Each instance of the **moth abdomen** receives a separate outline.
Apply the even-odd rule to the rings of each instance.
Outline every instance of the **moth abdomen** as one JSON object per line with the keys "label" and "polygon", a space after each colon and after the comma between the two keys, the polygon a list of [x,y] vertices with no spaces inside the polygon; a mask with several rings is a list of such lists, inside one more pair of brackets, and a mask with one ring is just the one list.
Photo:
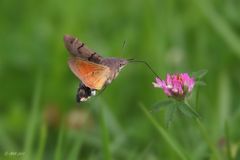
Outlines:
{"label": "moth abdomen", "polygon": [[89,49],[84,43],[80,41],[76,38],[73,37],[69,35],[65,35],[64,38],[65,45],[71,55],[75,57],[79,57],[83,59],[83,60],[87,60],[98,64],[102,61],[102,57],[95,52]]}
{"label": "moth abdomen", "polygon": [[95,95],[96,94],[96,90],[90,88],[86,86],[82,83],[81,82],[77,91],[76,100],[79,104],[79,102],[87,101],[90,97]]}

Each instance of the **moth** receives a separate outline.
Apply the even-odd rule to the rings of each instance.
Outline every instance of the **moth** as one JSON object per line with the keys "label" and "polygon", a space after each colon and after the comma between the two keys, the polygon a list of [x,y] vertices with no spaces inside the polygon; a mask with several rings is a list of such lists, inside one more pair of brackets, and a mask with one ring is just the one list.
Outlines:
{"label": "moth", "polygon": [[69,35],[65,35],[64,40],[65,46],[70,54],[70,57],[68,61],[68,64],[71,70],[75,75],[81,81],[78,89],[76,98],[78,102],[86,101],[97,93],[95,92],[102,90],[116,78],[123,67],[129,63],[129,60],[120,58],[115,58],[111,57],[104,58],[94,51],[90,50],[85,44],[74,37]]}

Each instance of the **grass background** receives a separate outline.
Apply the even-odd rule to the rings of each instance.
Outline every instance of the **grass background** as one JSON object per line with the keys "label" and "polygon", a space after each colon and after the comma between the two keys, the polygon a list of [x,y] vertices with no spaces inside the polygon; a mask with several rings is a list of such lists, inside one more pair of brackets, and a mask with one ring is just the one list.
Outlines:
{"label": "grass background", "polygon": [[[119,1],[101,0],[71,0],[67,1],[45,0],[40,1],[28,0],[17,1],[1,0],[0,5],[0,101],[0,159],[9,159],[19,157],[23,159],[50,159],[58,160],[62,159],[105,160],[128,160],[186,159],[240,159],[239,153],[240,133],[239,125],[240,117],[240,59],[240,2],[236,0],[179,0],[123,0]],[[110,56],[145,60],[163,77],[169,72],[190,72],[208,68],[209,72],[205,79],[206,87],[199,88],[199,95],[198,106],[202,119],[198,121],[179,114],[172,126],[168,130],[164,126],[164,111],[150,114],[148,112],[153,104],[158,101],[167,98],[160,89],[154,89],[151,83],[154,79],[152,73],[140,64],[131,64],[124,69],[119,76],[101,95],[94,98],[85,103],[76,104],[75,96],[79,81],[71,72],[67,65],[68,54],[64,46],[63,39],[63,34],[70,34],[78,37],[94,50],[104,56]],[[196,90],[193,94],[193,99],[197,95]],[[127,44],[122,48],[124,40]]]}

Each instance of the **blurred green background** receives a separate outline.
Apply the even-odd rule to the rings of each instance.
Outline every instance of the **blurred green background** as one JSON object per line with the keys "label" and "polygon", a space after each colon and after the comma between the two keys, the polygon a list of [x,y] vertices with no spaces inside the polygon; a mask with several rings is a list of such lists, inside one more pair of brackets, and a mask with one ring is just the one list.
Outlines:
{"label": "blurred green background", "polygon": [[[234,0],[123,0],[119,1],[101,0],[71,0],[67,1],[47,0],[38,1],[28,0],[17,1],[1,0],[0,5],[0,101],[0,159],[9,159],[13,158],[57,160],[61,159],[106,160],[128,160],[191,159],[239,159],[240,130],[239,126],[240,116],[240,1]],[[166,132],[166,136],[154,126],[141,108],[140,103],[149,110],[154,103],[167,98],[161,90],[153,88],[152,83],[155,77],[143,64],[131,64],[124,68],[116,80],[100,95],[91,99],[85,103],[77,104],[75,98],[79,80],[72,74],[67,65],[68,53],[64,46],[63,39],[63,34],[70,34],[77,37],[103,56],[110,56],[146,60],[164,79],[167,72],[191,72],[206,68],[209,72],[205,78],[206,86],[194,90],[192,100],[193,105],[196,96],[200,97],[198,103],[203,128],[193,119],[179,114],[170,128],[164,126],[164,111],[150,114],[155,119],[158,125]],[[125,48],[121,47],[126,40]],[[176,146],[181,152],[176,152]]]}

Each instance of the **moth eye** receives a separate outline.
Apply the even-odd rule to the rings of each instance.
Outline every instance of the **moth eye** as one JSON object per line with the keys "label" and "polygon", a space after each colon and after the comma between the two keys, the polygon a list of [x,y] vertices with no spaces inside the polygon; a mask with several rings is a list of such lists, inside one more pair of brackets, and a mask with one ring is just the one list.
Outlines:
{"label": "moth eye", "polygon": [[121,70],[124,66],[124,64],[120,64],[119,70]]}

